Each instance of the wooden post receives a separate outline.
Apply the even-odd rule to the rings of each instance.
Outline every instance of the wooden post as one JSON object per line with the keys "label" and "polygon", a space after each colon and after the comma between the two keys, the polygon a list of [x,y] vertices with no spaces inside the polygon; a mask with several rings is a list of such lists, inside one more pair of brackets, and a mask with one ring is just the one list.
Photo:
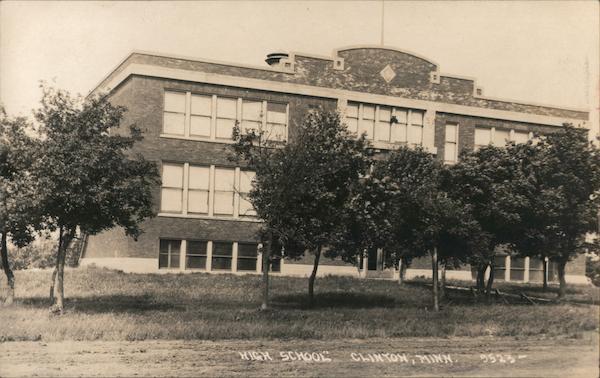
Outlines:
{"label": "wooden post", "polygon": [[433,301],[434,311],[439,311],[438,285],[438,264],[437,247],[434,247],[431,254],[432,260],[432,275],[433,283],[432,287],[433,295]]}

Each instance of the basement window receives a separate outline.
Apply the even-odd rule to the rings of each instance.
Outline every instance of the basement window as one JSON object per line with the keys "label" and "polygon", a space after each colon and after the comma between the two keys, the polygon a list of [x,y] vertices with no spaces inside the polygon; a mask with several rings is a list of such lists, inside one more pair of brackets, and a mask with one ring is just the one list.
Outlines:
{"label": "basement window", "polygon": [[257,243],[238,243],[237,269],[239,271],[257,271],[257,250],[258,246]]}
{"label": "basement window", "polygon": [[206,269],[207,253],[207,242],[205,241],[187,240],[186,263],[186,269]]}
{"label": "basement window", "polygon": [[233,242],[213,242],[212,247],[212,253],[211,266],[212,270],[231,270],[232,265],[233,247]]}
{"label": "basement window", "polygon": [[166,268],[180,268],[180,260],[181,240],[160,239],[159,254],[159,269]]}

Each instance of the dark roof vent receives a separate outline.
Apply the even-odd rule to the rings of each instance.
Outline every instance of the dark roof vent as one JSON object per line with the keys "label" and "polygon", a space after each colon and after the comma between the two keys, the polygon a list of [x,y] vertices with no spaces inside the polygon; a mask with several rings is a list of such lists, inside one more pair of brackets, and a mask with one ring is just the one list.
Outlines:
{"label": "dark roof vent", "polygon": [[265,58],[265,62],[271,66],[275,66],[275,65],[279,64],[280,60],[282,59],[286,59],[290,56],[289,55],[288,53],[280,52],[278,52],[274,53],[268,54],[266,60]]}

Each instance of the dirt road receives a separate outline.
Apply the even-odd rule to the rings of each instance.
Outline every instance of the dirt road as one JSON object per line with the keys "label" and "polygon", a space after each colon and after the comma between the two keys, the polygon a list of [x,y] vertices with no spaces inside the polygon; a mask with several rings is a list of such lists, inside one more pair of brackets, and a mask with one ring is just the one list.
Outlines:
{"label": "dirt road", "polygon": [[424,376],[474,376],[497,377],[511,376],[542,377],[599,377],[598,335],[588,334],[582,339],[524,339],[507,338],[383,339],[316,341],[312,340],[212,341],[70,342],[8,342],[0,344],[0,376],[263,376]]}

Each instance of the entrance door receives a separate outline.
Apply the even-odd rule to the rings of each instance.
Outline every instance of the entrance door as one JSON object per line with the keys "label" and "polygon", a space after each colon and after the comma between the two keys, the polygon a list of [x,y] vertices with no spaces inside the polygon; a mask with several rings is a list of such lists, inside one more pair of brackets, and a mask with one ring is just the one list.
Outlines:
{"label": "entrance door", "polygon": [[378,267],[378,255],[377,250],[378,249],[374,248],[368,251],[368,267],[367,265],[368,270],[372,271],[376,271]]}

